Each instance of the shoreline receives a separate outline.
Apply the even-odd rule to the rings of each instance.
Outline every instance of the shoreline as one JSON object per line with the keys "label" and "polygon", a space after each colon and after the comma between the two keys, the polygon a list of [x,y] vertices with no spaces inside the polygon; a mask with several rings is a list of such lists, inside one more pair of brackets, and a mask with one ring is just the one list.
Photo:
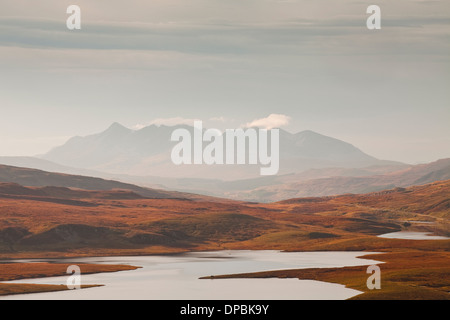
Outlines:
{"label": "shoreline", "polygon": [[[71,275],[66,272],[67,268],[71,264],[63,263],[48,263],[44,262],[22,263],[18,262],[16,263],[0,263],[0,297],[13,295],[61,291],[70,290],[66,285],[37,284],[19,283],[10,282],[8,281],[24,280],[39,279],[53,277],[68,277]],[[83,274],[113,273],[115,272],[135,270],[141,268],[136,266],[122,265],[90,264],[78,264]],[[92,285],[81,285],[81,289],[105,286],[102,284],[94,284]]]}
{"label": "shoreline", "polygon": [[[366,286],[366,281],[369,276],[365,271],[368,266],[350,267],[296,269],[255,272],[200,277],[199,279],[217,279],[262,278],[297,278],[301,280],[314,280],[344,285],[348,288],[363,292],[349,299],[450,299],[450,253],[445,244],[444,248],[437,246],[431,251],[421,250],[420,246],[415,249],[411,247],[391,247],[391,251],[381,250],[370,250],[371,248],[364,250],[306,250],[256,249],[241,249],[229,248],[196,250],[192,251],[188,250],[173,252],[158,252],[139,254],[132,252],[126,255],[122,252],[112,255],[105,254],[101,255],[90,254],[58,257],[11,258],[0,261],[0,293],[0,297],[12,294],[34,293],[64,290],[53,285],[35,285],[42,286],[41,291],[26,292],[31,289],[24,286],[25,292],[4,293],[4,285],[15,285],[2,283],[1,281],[8,281],[1,270],[10,265],[36,266],[40,265],[61,268],[70,264],[54,262],[7,262],[15,260],[49,260],[108,257],[178,256],[186,253],[203,252],[232,251],[240,250],[259,251],[270,250],[284,252],[351,252],[358,251],[367,252],[356,257],[362,259],[374,259],[381,268],[382,274],[382,290],[369,291]],[[110,265],[104,264],[86,264],[80,263],[79,266],[88,266],[92,269],[81,273],[86,274],[135,270],[141,267],[117,264]],[[27,276],[23,274],[16,274],[14,280],[20,280],[58,276],[68,276],[65,271],[60,269],[55,273],[55,268],[52,272],[43,273],[39,271],[38,276]],[[426,241],[428,243],[437,241],[447,242],[447,240],[406,240],[414,243]],[[422,276],[425,280],[416,280],[417,276]]]}
{"label": "shoreline", "polygon": [[201,279],[212,279],[216,280],[225,279],[245,279],[254,278],[258,279],[277,278],[283,279],[290,278],[296,278],[300,280],[313,280],[341,284],[348,288],[363,292],[349,299],[352,300],[450,300],[450,252],[434,251],[435,252],[407,251],[408,252],[369,253],[357,258],[375,259],[383,263],[377,264],[381,269],[381,290],[369,290],[366,285],[366,280],[370,275],[366,273],[367,266],[358,266],[335,268],[316,268],[281,270],[201,277]]}
{"label": "shoreline", "polygon": [[[113,272],[129,270],[134,270],[140,267],[124,265],[95,264],[71,262],[63,263],[48,261],[46,262],[34,262],[30,263],[26,262],[14,262],[10,264],[4,263],[0,263],[0,267],[7,267],[10,265],[20,265],[24,267],[34,266],[36,270],[40,266],[51,266],[53,270],[55,268],[65,267],[71,264],[78,264],[82,269],[87,266],[90,266],[91,270],[84,269],[83,274],[88,274],[106,272]],[[69,276],[66,274],[61,274],[61,269],[57,272],[47,272],[44,277],[40,270],[38,276],[27,276],[15,274],[13,277],[8,278],[8,280],[14,279],[15,280],[39,278],[43,279],[47,277],[60,276]],[[19,292],[9,292],[13,294],[34,293],[66,290],[65,286],[61,286],[41,284],[34,287],[42,286],[42,291],[36,290],[29,292],[23,291]],[[231,251],[274,251],[282,253],[284,251],[278,250],[213,250],[215,251],[207,250],[191,252],[192,253]],[[371,252],[359,252],[362,254],[354,257],[360,259],[368,255],[376,255],[379,253]],[[168,254],[164,255],[176,256],[181,253],[176,253],[174,254]],[[108,267],[108,270],[98,270],[103,268],[101,267]],[[93,285],[91,286],[86,286],[86,288],[98,286],[100,285]],[[19,285],[16,283],[11,283],[11,285]],[[382,263],[376,260],[375,263]],[[0,289],[3,284],[0,282]],[[331,253],[336,251],[326,251]],[[327,281],[325,282],[332,283],[331,281]],[[32,286],[29,282],[27,285]],[[64,259],[72,259],[67,257]],[[9,295],[4,293],[4,296]],[[337,251],[340,252],[346,252],[344,251]],[[138,255],[133,257],[139,257]],[[199,280],[202,278],[196,278]]]}

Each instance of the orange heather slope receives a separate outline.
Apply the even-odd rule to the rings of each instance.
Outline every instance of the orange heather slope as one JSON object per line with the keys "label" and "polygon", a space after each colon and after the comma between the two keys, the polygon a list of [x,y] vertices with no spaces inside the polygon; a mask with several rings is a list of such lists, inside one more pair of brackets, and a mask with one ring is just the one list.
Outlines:
{"label": "orange heather slope", "polygon": [[[331,197],[293,199],[269,204],[259,204],[230,201],[219,202],[182,199],[149,199],[129,191],[120,190],[98,191],[75,190],[67,188],[34,188],[0,182],[0,251],[2,257],[49,255],[134,254],[229,248],[300,250],[368,250],[388,248],[394,244],[401,247],[408,246],[408,241],[379,238],[375,235],[406,229],[428,231],[444,236],[449,235],[450,180],[422,186],[358,195],[346,195]],[[417,221],[430,223],[412,223]]]}

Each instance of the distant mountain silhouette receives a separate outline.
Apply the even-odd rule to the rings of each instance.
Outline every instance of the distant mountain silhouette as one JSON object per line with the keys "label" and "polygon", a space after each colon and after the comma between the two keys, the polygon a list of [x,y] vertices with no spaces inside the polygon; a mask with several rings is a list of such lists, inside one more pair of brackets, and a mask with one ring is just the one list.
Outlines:
{"label": "distant mountain silhouette", "polygon": [[[233,191],[224,191],[224,196],[234,199],[263,202],[278,201],[291,198],[328,196],[333,195],[349,193],[358,194],[372,192],[399,187],[407,187],[417,185],[421,185],[450,179],[450,159],[443,159],[431,163],[412,166],[388,173],[367,175],[360,170],[360,175],[356,175],[355,169],[341,169],[333,171],[329,169],[315,170],[315,172],[308,171],[301,174],[282,176],[278,177],[269,184],[263,185],[262,181],[258,187],[253,184],[253,187],[243,188]],[[242,186],[245,185],[245,180],[240,182]],[[368,173],[371,168],[366,168]],[[353,171],[355,175],[351,175]]]}
{"label": "distant mountain silhouette", "polygon": [[[5,164],[11,167],[0,166],[0,181],[40,187],[51,186],[97,190],[125,189],[145,197],[180,197],[195,198],[199,194],[215,197],[258,202],[267,202],[299,197],[322,196],[349,193],[363,193],[398,187],[404,187],[429,183],[442,180],[450,179],[450,159],[443,159],[432,163],[413,166],[396,162],[379,160],[366,154],[351,144],[310,131],[304,131],[293,134],[280,129],[280,173],[275,176],[259,176],[260,165],[183,165],[179,166],[173,165],[170,158],[171,150],[175,143],[170,141],[171,134],[176,129],[183,128],[193,133],[194,128],[186,125],[171,126],[160,126],[152,125],[139,130],[131,130],[115,122],[104,132],[84,137],[74,137],[61,146],[55,148],[40,158],[26,157],[0,157],[0,164]],[[57,172],[61,174],[48,173]]]}
{"label": "distant mountain silhouette", "polygon": [[[131,130],[115,122],[105,132],[84,137],[73,137],[63,145],[55,148],[41,158],[66,166],[119,174],[124,174],[138,176],[153,176],[177,178],[206,178],[228,180],[259,177],[259,171],[260,165],[185,165],[177,166],[173,164],[170,157],[172,148],[177,143],[170,141],[172,132],[176,129],[183,128],[193,132],[193,127],[182,125],[169,127],[152,125],[138,130]],[[294,134],[280,129],[280,174],[297,173],[313,168],[337,167],[354,168],[360,168],[375,165],[395,164],[394,162],[379,160],[366,154],[351,144],[310,131],[304,131]]]}

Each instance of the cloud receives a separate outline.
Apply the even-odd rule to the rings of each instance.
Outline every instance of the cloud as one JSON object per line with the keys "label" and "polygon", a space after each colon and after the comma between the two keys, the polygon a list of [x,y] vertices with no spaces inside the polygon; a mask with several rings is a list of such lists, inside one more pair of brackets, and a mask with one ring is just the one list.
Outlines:
{"label": "cloud", "polygon": [[[288,116],[281,114],[271,114],[265,118],[256,119],[241,126],[244,127],[256,127],[268,129],[277,128],[288,125],[291,118]],[[139,130],[147,126],[154,125],[159,126],[163,125],[168,126],[174,126],[183,124],[186,125],[193,126],[195,121],[201,121],[200,119],[177,117],[173,117],[171,118],[158,118],[148,122],[134,125],[132,129]],[[209,121],[226,122],[228,118],[222,117],[213,117],[209,119]]]}
{"label": "cloud", "polygon": [[290,117],[282,114],[270,114],[268,117],[264,118],[257,119],[244,125],[244,127],[255,127],[264,128],[269,130],[273,128],[280,128],[280,127],[288,125],[289,121],[290,121]]}
{"label": "cloud", "polygon": [[361,19],[360,15],[339,17],[331,16],[312,19],[305,17],[271,17],[275,20],[270,23],[264,21],[236,21],[224,19],[224,22],[199,20],[187,21],[182,19],[171,22],[160,23],[151,20],[147,22],[131,21],[108,21],[84,20],[81,32],[68,31],[63,21],[51,18],[15,17],[0,17],[0,47],[12,47],[62,49],[75,51],[79,54],[85,50],[110,50],[134,52],[147,51],[192,56],[205,56],[227,58],[231,56],[264,55],[286,56],[342,54],[381,54],[391,53],[396,55],[400,53],[407,54],[422,52],[426,47],[427,52],[439,50],[439,54],[448,55],[448,44],[442,37],[442,30],[448,31],[450,16],[407,14],[400,16],[383,17],[382,24],[383,28],[400,30],[403,35],[402,46],[398,47],[397,33],[384,33],[382,38],[370,39],[373,44],[369,47],[365,27],[365,19]]}
{"label": "cloud", "polygon": [[137,124],[132,127],[136,130],[139,130],[147,126],[154,125],[159,126],[163,125],[168,126],[174,126],[182,124],[184,124],[192,126],[194,123],[194,121],[198,121],[200,119],[193,119],[178,117],[174,117],[172,118],[158,118],[151,121],[146,124]]}
{"label": "cloud", "polygon": [[212,117],[209,119],[210,121],[221,122],[225,122],[229,121],[229,119],[225,117],[221,116],[219,117]]}

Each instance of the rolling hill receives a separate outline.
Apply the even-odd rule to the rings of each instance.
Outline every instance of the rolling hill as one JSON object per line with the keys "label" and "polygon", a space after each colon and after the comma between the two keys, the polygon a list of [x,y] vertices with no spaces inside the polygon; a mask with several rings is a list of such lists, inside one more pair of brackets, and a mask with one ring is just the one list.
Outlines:
{"label": "rolling hill", "polygon": [[[362,193],[398,187],[406,187],[450,179],[450,159],[442,159],[431,163],[418,165],[392,164],[379,165],[360,168],[344,168],[340,167],[311,169],[299,173],[226,181],[217,179],[201,178],[168,178],[153,176],[133,176],[118,174],[110,174],[91,170],[79,169],[58,165],[49,161],[31,157],[0,157],[0,163],[5,163],[10,165],[0,165],[0,181],[11,182],[31,186],[56,186],[78,188],[92,190],[130,189],[144,196],[153,196],[149,193],[157,191],[162,194],[170,193],[174,196],[173,190],[179,192],[178,196],[193,198],[192,193],[244,201],[263,202],[277,201],[297,197],[326,196],[347,193]],[[20,165],[29,165],[31,168],[19,168]],[[61,174],[46,172],[49,170],[65,174]],[[66,178],[70,176],[77,178],[71,179]],[[32,168],[42,169],[33,171]],[[102,178],[92,178],[94,176]]]}
{"label": "rolling hill", "polygon": [[189,193],[142,187],[127,183],[111,180],[107,180],[99,178],[86,176],[57,173],[34,169],[0,165],[0,182],[17,184],[32,187],[44,187],[48,193],[52,186],[54,190],[58,190],[61,194],[67,188],[88,190],[95,191],[114,191],[119,194],[118,190],[126,191],[131,192],[141,197],[148,198],[175,198],[195,200],[198,199],[206,199],[213,200],[213,198],[206,196]]}
{"label": "rolling hill", "polygon": [[278,201],[291,198],[300,197],[312,197],[334,195],[346,193],[365,193],[398,187],[406,187],[450,179],[450,159],[442,159],[432,163],[406,167],[397,167],[381,168],[388,173],[380,174],[375,174],[377,167],[362,169],[344,169],[340,168],[330,169],[322,169],[310,170],[303,173],[276,177],[267,183],[261,179],[261,184],[257,186],[258,180],[251,181],[253,184],[249,187],[245,188],[246,181],[240,181],[242,187],[235,191],[231,191],[223,190],[223,196],[233,199],[240,199],[248,201],[265,202]]}
{"label": "rolling hill", "polygon": [[410,242],[378,238],[377,235],[400,230],[406,227],[405,222],[410,222],[408,227],[416,230],[429,231],[446,236],[450,235],[448,220],[450,213],[450,180],[408,188],[399,188],[366,194],[293,199],[267,204],[232,201],[213,201],[207,198],[200,198],[195,201],[181,198],[147,198],[133,191],[115,190],[85,190],[61,187],[28,187],[10,183],[0,183],[0,256],[6,257],[21,256],[50,256],[95,254],[99,255],[142,254],[199,250],[242,249],[319,250],[380,250],[391,248],[394,242],[401,246],[411,246]]}

